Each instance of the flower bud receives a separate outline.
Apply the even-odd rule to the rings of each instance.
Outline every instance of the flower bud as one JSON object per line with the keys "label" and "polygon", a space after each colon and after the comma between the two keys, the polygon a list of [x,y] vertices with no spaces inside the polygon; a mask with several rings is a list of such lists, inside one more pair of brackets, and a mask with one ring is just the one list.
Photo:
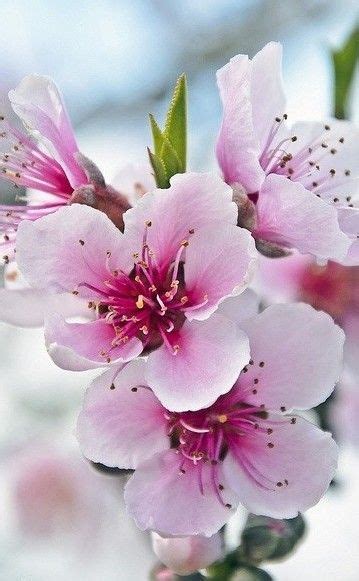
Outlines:
{"label": "flower bud", "polygon": [[211,564],[222,556],[222,538],[220,533],[217,533],[211,537],[194,536],[165,538],[154,532],[152,534],[152,543],[154,552],[161,561],[174,572],[181,575],[185,575],[206,567]]}
{"label": "flower bud", "polygon": [[292,519],[277,519],[260,516],[250,515],[245,528],[242,534],[241,544],[241,548],[246,559],[253,563],[259,563],[263,561],[274,560],[281,558],[290,553],[294,550],[295,546],[304,533],[305,529],[305,525],[303,519],[300,515]]}

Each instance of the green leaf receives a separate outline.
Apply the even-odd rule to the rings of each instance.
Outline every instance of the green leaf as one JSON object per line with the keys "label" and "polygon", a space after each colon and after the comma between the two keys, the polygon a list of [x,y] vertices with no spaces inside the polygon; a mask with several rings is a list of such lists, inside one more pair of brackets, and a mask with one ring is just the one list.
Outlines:
{"label": "green leaf", "polygon": [[170,142],[174,149],[178,157],[180,164],[180,172],[186,172],[187,146],[187,85],[186,76],[183,74],[178,78],[167,114],[165,125],[164,134]]}
{"label": "green leaf", "polygon": [[157,187],[165,189],[169,187],[169,180],[167,176],[166,169],[164,164],[160,157],[153,153],[151,151],[148,147],[147,149],[148,153],[150,162],[153,169],[155,179]]}
{"label": "green leaf", "polygon": [[174,175],[181,172],[181,166],[180,161],[175,150],[172,145],[167,138],[164,138],[162,147],[160,157],[166,169],[166,173],[169,179]]}
{"label": "green leaf", "polygon": [[356,27],[343,46],[337,51],[332,51],[332,59],[334,71],[334,115],[339,119],[343,119],[347,118],[348,112],[348,100],[356,68],[359,58],[359,27]]}
{"label": "green leaf", "polygon": [[154,147],[154,151],[156,156],[160,156],[163,144],[164,138],[163,134],[153,115],[149,113],[150,124],[152,135]]}

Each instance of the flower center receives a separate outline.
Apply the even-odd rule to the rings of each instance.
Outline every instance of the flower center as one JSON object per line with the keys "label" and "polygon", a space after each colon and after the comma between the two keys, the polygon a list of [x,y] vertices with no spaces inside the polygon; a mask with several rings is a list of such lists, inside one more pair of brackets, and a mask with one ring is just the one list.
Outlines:
{"label": "flower center", "polygon": [[[134,266],[131,272],[127,274],[120,270],[109,270],[111,274],[108,280],[104,281],[106,292],[100,291],[101,297],[99,303],[90,303],[89,306],[96,306],[99,316],[114,327],[115,336],[112,342],[112,349],[135,337],[142,341],[145,354],[163,344],[176,356],[179,349],[178,340],[178,332],[185,321],[185,311],[200,306],[186,294],[183,263],[183,257],[185,249],[189,244],[187,240],[182,241],[176,254],[175,259],[168,264],[159,265],[147,242],[147,231],[151,224],[147,222],[143,239],[142,252],[134,254]],[[84,286],[90,288],[89,284],[83,283],[78,286]],[[108,358],[111,352],[101,354]],[[208,300],[204,297],[203,305]],[[108,253],[108,259],[112,254]],[[93,289],[96,293],[99,289]]]}
{"label": "flower center", "polygon": [[[341,316],[354,300],[352,295],[355,284],[354,274],[351,270],[333,262],[329,262],[326,266],[309,265],[303,273],[300,284],[299,298],[310,304],[317,309],[326,311],[332,316],[336,318]],[[357,278],[359,273],[356,273]]]}

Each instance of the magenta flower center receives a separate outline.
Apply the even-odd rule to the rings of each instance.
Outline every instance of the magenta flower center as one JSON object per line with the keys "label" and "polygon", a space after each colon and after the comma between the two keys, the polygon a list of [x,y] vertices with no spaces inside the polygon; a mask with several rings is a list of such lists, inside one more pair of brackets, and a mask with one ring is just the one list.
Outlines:
{"label": "magenta flower center", "polygon": [[62,206],[67,204],[73,190],[64,171],[57,161],[47,155],[37,147],[34,141],[11,126],[0,116],[1,129],[0,138],[6,139],[8,150],[1,155],[0,170],[3,178],[13,183],[15,188],[23,187],[30,188],[49,194],[46,202],[28,204],[28,198],[21,196],[17,196],[16,201],[24,202],[29,205],[0,205],[0,244],[2,248],[2,257],[6,264],[13,258],[14,243],[17,229],[22,220],[35,220],[55,211]]}
{"label": "magenta flower center", "polygon": [[329,262],[326,266],[319,266],[315,264],[311,264],[306,268],[301,277],[299,288],[299,296],[298,298],[307,302],[317,309],[327,311],[333,318],[339,318],[348,310],[355,310],[359,308],[359,292],[355,292],[358,287],[359,269],[355,268],[349,269],[333,262]]}
{"label": "magenta flower center", "polygon": [[226,457],[229,451],[235,456],[236,460],[251,479],[255,481],[257,485],[267,490],[273,490],[288,486],[289,482],[285,475],[277,480],[273,480],[261,473],[251,460],[253,453],[253,446],[262,447],[263,452],[270,454],[275,445],[272,434],[286,423],[296,424],[296,417],[284,417],[273,421],[263,405],[259,406],[248,403],[243,399],[243,395],[238,390],[220,397],[210,408],[194,412],[175,413],[167,411],[165,415],[169,428],[168,433],[171,439],[172,446],[184,457],[180,467],[180,472],[185,474],[188,463],[192,463],[198,467],[198,482],[203,494],[202,471],[204,464],[209,464],[211,471],[212,485],[220,502],[226,506],[230,507],[223,499],[222,493],[224,486],[220,479],[220,465]]}
{"label": "magenta flower center", "polygon": [[[207,302],[207,296],[200,303],[186,293],[184,277],[183,256],[188,243],[187,239],[182,241],[175,257],[169,264],[159,265],[153,253],[147,243],[147,228],[151,225],[150,221],[146,226],[141,254],[134,253],[135,262],[132,271],[128,274],[120,270],[110,270],[111,274],[110,278],[104,282],[105,291],[101,291],[85,283],[78,285],[90,288],[101,295],[100,302],[96,304],[99,316],[114,327],[115,337],[112,343],[112,349],[135,337],[142,341],[144,350],[148,352],[164,344],[175,356],[179,349],[178,340],[178,332],[185,321],[185,311],[197,308]],[[104,352],[100,354],[110,359],[111,352]]]}

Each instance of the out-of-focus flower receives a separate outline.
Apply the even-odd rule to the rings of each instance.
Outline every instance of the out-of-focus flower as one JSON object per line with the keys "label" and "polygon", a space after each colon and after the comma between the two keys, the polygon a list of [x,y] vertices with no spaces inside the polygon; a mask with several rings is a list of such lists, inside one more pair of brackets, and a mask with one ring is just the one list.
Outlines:
{"label": "out-of-focus flower", "polygon": [[269,42],[251,61],[244,55],[236,56],[218,72],[218,81],[223,107],[223,121],[217,144],[217,156],[225,181],[233,187],[234,195],[239,207],[239,224],[249,228],[256,240],[257,247],[264,255],[273,256],[284,254],[286,250],[294,248],[303,254],[310,254],[321,260],[331,259],[349,264],[358,264],[359,256],[358,230],[359,224],[358,202],[359,182],[356,166],[359,153],[359,132],[348,122],[332,121],[328,123],[297,123],[291,129],[287,125],[287,117],[281,77],[281,45]]}
{"label": "out-of-focus flower", "polygon": [[69,323],[59,314],[50,315],[46,324],[47,342],[51,356],[58,365],[68,369],[81,369],[127,361],[139,355],[148,353],[148,376],[154,391],[167,407],[173,410],[196,409],[209,404],[231,388],[240,370],[249,361],[249,348],[246,336],[231,319],[215,312],[219,304],[227,297],[241,293],[249,282],[256,260],[254,242],[247,230],[236,228],[236,206],[232,201],[232,190],[215,175],[189,173],[173,177],[171,188],[146,195],[125,216],[125,234],[121,233],[104,214],[87,207],[74,205],[35,222],[24,222],[19,229],[17,256],[21,270],[33,286],[61,292],[72,292],[88,301],[92,320],[86,323]]}
{"label": "out-of-focus flower", "polygon": [[[8,449],[2,448],[1,483],[0,490],[2,511],[1,542],[6,551],[2,560],[2,576],[7,579],[33,578],[40,579],[70,579],[82,575],[91,581],[103,576],[111,581],[118,578],[118,570],[122,571],[125,578],[145,578],[145,574],[153,560],[144,538],[126,515],[122,499],[123,479],[116,477],[101,476],[75,453],[61,433],[61,446],[52,431],[50,443],[41,437],[25,445],[19,442]],[[142,560],[140,564],[136,558],[137,551],[141,552]]]}
{"label": "out-of-focus flower", "polygon": [[221,558],[223,551],[223,543],[221,534],[217,533],[210,537],[197,536],[183,537],[173,537],[167,538],[153,532],[151,536],[153,549],[159,560],[175,573],[182,575],[187,575],[210,565],[215,561]]}
{"label": "out-of-focus flower", "polygon": [[156,183],[150,168],[149,165],[128,163],[117,173],[112,181],[113,187],[127,198],[132,207],[140,200],[145,193],[153,191],[156,187]]}
{"label": "out-of-focus flower", "polygon": [[304,301],[311,305],[315,308],[329,313],[344,330],[346,334],[345,353],[345,363],[350,367],[354,367],[359,355],[358,345],[359,331],[359,267],[346,267],[330,261],[324,266],[317,265],[310,257],[294,254],[276,261],[263,257],[261,257],[255,285],[256,291],[269,302],[298,301]]}
{"label": "out-of-focus flower", "polygon": [[293,305],[273,305],[256,317],[240,323],[250,339],[251,359],[238,378],[232,390],[209,407],[195,412],[174,413],[164,408],[152,392],[144,360],[133,362],[116,375],[110,370],[95,380],[87,393],[78,424],[78,436],[83,453],[91,460],[110,466],[137,469],[125,487],[125,500],[129,511],[140,528],[154,530],[164,535],[212,535],[228,520],[240,501],[251,512],[281,518],[289,518],[317,503],[332,479],[337,462],[337,448],[331,436],[292,412],[293,408],[306,410],[327,398],[340,374],[344,334],[325,313],[319,313],[306,304]]}

